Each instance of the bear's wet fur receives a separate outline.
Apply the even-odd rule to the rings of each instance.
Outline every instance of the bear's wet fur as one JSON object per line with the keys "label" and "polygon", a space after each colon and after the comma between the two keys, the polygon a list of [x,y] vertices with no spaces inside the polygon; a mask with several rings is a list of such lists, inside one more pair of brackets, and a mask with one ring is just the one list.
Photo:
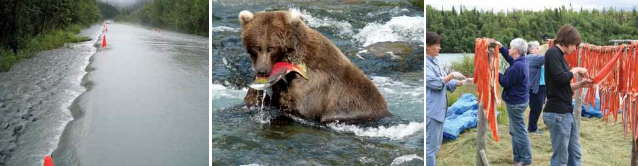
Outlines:
{"label": "bear's wet fur", "polygon": [[283,80],[272,86],[273,94],[265,98],[265,103],[261,103],[264,93],[250,88],[244,100],[248,106],[259,106],[263,104],[277,108],[286,113],[300,116],[306,119],[319,121],[323,123],[338,121],[368,121],[391,116],[384,98],[368,77],[357,67],[327,38],[315,30],[307,26],[301,19],[301,14],[295,10],[289,11],[259,12],[254,14],[248,11],[242,11],[239,15],[239,19],[242,25],[241,39],[251,59],[255,76],[267,77],[276,62],[286,62],[298,65],[304,63],[307,67],[308,80],[296,73],[286,75]]}

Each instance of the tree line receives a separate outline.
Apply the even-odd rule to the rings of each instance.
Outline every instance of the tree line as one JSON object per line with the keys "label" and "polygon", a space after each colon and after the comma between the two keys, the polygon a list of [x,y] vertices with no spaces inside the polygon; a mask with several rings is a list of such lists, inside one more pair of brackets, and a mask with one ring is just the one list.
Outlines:
{"label": "tree line", "polygon": [[121,16],[116,17],[118,20],[142,23],[149,26],[162,28],[163,29],[169,29],[186,33],[194,34],[202,36],[208,36],[208,21],[209,17],[208,8],[208,0],[156,0],[147,3],[138,10],[132,11],[131,10],[123,11]]}
{"label": "tree line", "polygon": [[97,1],[97,6],[99,10],[102,17],[102,18],[107,19],[111,19],[115,17],[120,14],[120,11],[115,7],[107,2]]}
{"label": "tree line", "polygon": [[18,62],[22,59],[31,57],[37,52],[56,48],[62,46],[64,43],[84,41],[88,38],[75,35],[84,27],[96,22],[101,19],[95,0],[3,0],[0,3],[0,72],[8,71],[12,65]]}
{"label": "tree line", "polygon": [[485,37],[493,38],[500,41],[505,45],[509,45],[509,41],[519,37],[529,41],[534,40],[541,41],[541,35],[547,34],[551,37],[555,36],[556,31],[564,24],[571,24],[578,29],[583,39],[583,42],[598,45],[610,45],[609,40],[618,39],[638,39],[638,14],[635,8],[630,11],[624,11],[613,8],[609,8],[586,10],[581,9],[576,10],[571,7],[562,6],[557,8],[547,8],[540,11],[522,10],[514,9],[507,12],[500,11],[496,13],[492,10],[479,10],[475,8],[470,9],[460,6],[458,9],[454,7],[450,10],[444,10],[438,9],[426,4],[426,29],[430,32],[436,32],[442,36],[441,52],[448,53],[474,52],[474,38]]}
{"label": "tree line", "polygon": [[0,46],[5,48],[8,47],[14,52],[16,52],[27,43],[29,39],[44,33],[59,29],[63,29],[72,24],[88,25],[99,20],[101,18],[94,0],[4,0],[0,5]]}

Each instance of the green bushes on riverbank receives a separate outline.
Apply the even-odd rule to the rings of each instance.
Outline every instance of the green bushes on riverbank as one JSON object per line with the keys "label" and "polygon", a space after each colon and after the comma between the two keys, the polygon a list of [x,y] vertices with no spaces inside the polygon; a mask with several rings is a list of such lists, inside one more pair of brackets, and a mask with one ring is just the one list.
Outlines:
{"label": "green bushes on riverbank", "polygon": [[71,25],[65,29],[61,30],[55,30],[35,36],[31,38],[16,52],[9,48],[5,47],[0,48],[0,72],[5,72],[9,70],[13,64],[18,62],[23,59],[32,57],[36,53],[41,51],[54,49],[62,46],[67,43],[79,42],[89,40],[89,38],[76,35],[82,28],[82,26],[75,24],[76,25]]}
{"label": "green bushes on riverbank", "polygon": [[84,27],[96,22],[101,19],[98,9],[94,0],[49,0],[45,1],[35,0],[8,0],[0,3],[0,20],[0,72],[4,72],[9,70],[13,64],[18,62],[22,59],[30,57],[35,53],[40,51],[57,48],[63,45],[67,42],[74,42],[86,40],[75,35]]}
{"label": "green bushes on riverbank", "polygon": [[453,61],[450,62],[451,66],[449,67],[453,70],[459,72],[468,77],[474,78],[474,56],[470,54],[463,54],[463,55],[462,59],[457,60]]}
{"label": "green bushes on riverbank", "polygon": [[[463,57],[460,59],[454,60],[450,62],[450,66],[449,70],[453,71],[457,71],[470,78],[474,78],[474,55],[470,54],[463,54]],[[448,107],[449,107],[460,98],[463,94],[468,93],[472,94],[478,98],[478,95],[476,86],[461,86],[456,89],[454,93],[447,92],[448,98]],[[499,111],[499,114],[496,121],[500,124],[508,124],[508,115],[504,101],[500,106],[497,107],[497,111]],[[502,56],[499,56],[501,62],[499,66],[501,74],[507,67],[507,63]],[[497,92],[499,97],[503,90],[504,89],[498,85]]]}

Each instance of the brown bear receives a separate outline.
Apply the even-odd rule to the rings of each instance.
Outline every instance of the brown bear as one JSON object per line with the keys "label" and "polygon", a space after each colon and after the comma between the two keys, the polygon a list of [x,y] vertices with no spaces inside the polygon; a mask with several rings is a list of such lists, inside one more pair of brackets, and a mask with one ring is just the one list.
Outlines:
{"label": "brown bear", "polygon": [[273,67],[276,62],[285,62],[293,64],[305,64],[307,68],[307,79],[296,73],[286,75],[283,80],[272,86],[272,94],[264,99],[265,104],[260,102],[265,93],[250,88],[244,100],[248,106],[269,105],[287,113],[303,117],[305,119],[315,120],[325,123],[337,121],[367,121],[391,116],[384,98],[368,77],[357,67],[327,38],[315,30],[310,28],[301,20],[300,13],[294,9],[289,11],[259,12],[254,14],[248,11],[240,11],[239,18],[242,25],[241,39],[252,61],[252,68],[257,77],[268,77]]}

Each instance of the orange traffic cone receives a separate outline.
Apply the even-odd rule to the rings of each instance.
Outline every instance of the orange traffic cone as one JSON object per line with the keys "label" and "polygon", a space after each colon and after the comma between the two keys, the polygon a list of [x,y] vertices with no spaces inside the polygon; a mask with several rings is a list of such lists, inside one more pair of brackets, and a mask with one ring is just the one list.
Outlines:
{"label": "orange traffic cone", "polygon": [[105,25],[105,29],[107,33],[108,31],[108,29]]}
{"label": "orange traffic cone", "polygon": [[100,47],[105,48],[107,43],[106,42],[106,38],[104,33],[103,39],[102,46]]}
{"label": "orange traffic cone", "polygon": [[44,157],[44,166],[54,166],[52,159],[49,155],[48,155]]}

